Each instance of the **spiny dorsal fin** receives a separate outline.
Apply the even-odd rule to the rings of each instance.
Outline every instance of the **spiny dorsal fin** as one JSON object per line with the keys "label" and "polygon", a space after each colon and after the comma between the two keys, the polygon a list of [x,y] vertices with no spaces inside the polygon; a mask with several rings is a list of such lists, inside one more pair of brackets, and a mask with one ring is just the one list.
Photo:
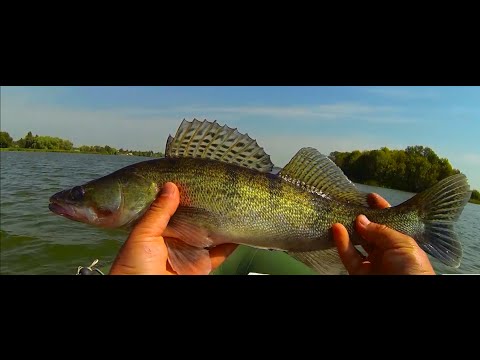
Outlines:
{"label": "spiny dorsal fin", "polygon": [[172,158],[184,157],[199,158],[206,158],[210,159],[238,165],[262,172],[269,172],[273,167],[270,157],[257,143],[255,139],[250,138],[247,134],[241,134],[235,129],[228,127],[227,125],[221,126],[215,121],[213,122],[205,120],[201,122],[195,119],[191,122],[187,122],[184,118],[174,137],[169,136],[166,145],[165,156]]}
{"label": "spiny dorsal fin", "polygon": [[367,197],[367,193],[360,192],[352,182],[347,178],[339,167],[330,159],[313,148],[302,148],[278,174],[285,180],[306,188],[308,190],[328,198],[368,207]]}

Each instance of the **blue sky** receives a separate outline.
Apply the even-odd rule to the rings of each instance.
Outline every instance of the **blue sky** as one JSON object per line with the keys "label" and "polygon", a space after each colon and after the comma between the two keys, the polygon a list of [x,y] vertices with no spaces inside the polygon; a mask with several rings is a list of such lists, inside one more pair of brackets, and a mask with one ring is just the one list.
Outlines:
{"label": "blue sky", "polygon": [[379,148],[383,146],[398,149],[411,145],[430,146],[439,156],[448,158],[454,166],[466,174],[473,188],[480,189],[480,87],[1,87],[1,129],[10,133],[14,140],[23,137],[29,130],[35,134],[57,136],[70,139],[76,145],[107,145],[132,149],[163,151],[168,134],[173,134],[183,118],[211,119],[238,129],[257,139],[278,166],[283,166],[300,147],[311,146],[326,154],[336,150],[347,151]]}

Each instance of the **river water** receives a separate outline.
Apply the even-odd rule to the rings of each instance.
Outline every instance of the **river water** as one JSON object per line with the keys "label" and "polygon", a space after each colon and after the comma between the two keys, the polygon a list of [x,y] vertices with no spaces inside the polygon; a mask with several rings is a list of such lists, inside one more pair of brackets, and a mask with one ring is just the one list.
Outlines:
{"label": "river water", "polygon": [[[74,222],[52,214],[48,209],[49,197],[60,190],[86,182],[133,163],[148,160],[144,157],[32,152],[1,152],[0,203],[0,274],[75,274],[78,266],[88,266],[95,259],[99,259],[104,271],[108,271],[109,267],[126,236],[125,232],[99,229],[88,225]],[[464,256],[461,266],[457,269],[448,268],[431,259],[437,273],[460,273],[465,274],[480,273],[480,206],[468,203],[456,227],[464,245]],[[362,189],[372,192],[377,192],[394,205],[410,198],[413,194],[395,190],[359,185]]]}

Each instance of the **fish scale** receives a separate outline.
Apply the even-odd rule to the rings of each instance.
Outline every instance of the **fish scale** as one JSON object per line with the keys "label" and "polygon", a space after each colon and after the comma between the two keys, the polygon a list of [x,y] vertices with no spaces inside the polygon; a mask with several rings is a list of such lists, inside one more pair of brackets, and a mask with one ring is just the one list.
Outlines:
{"label": "fish scale", "polygon": [[443,180],[429,189],[394,207],[385,209],[372,209],[368,207],[367,194],[360,191],[330,159],[313,148],[302,148],[278,174],[274,174],[270,156],[249,136],[229,127],[205,120],[201,122],[195,119],[191,122],[183,121],[174,137],[169,136],[165,150],[166,158],[146,161],[131,165],[72,189],[66,189],[52,196],[50,208],[53,212],[73,220],[104,227],[129,228],[143,215],[166,182],[176,183],[180,193],[180,205],[168,224],[166,242],[171,266],[178,274],[208,274],[211,270],[208,249],[224,243],[233,243],[262,248],[284,251],[322,273],[330,273],[340,262],[332,240],[331,226],[336,223],[343,223],[355,244],[361,244],[361,240],[355,230],[354,223],[357,216],[364,213],[372,222],[383,224],[412,237],[427,252],[449,266],[459,267],[462,255],[462,247],[454,230],[454,225],[470,197],[470,191],[465,175],[457,174]]}

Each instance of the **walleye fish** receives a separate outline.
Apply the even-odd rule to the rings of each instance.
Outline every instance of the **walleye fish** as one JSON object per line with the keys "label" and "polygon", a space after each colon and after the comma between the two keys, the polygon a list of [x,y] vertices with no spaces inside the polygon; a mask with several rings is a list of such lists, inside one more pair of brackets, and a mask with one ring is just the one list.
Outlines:
{"label": "walleye fish", "polygon": [[329,272],[327,267],[340,264],[330,229],[335,222],[344,224],[355,245],[361,244],[361,239],[355,230],[355,218],[360,214],[366,215],[370,220],[387,226],[414,238],[421,248],[447,266],[459,267],[462,256],[462,246],[455,233],[454,226],[470,196],[470,190],[465,175],[457,174],[444,179],[429,189],[394,207],[383,209],[373,209],[368,206],[366,193],[360,191],[328,157],[309,147],[300,149],[285,167],[274,175],[270,157],[254,139],[227,126],[206,120],[202,122],[195,119],[191,122],[183,120],[174,137],[170,135],[167,140],[164,158],[145,161],[125,167],[105,176],[57,193],[50,198],[49,209],[54,213],[72,220],[107,228],[130,228],[144,214],[166,182],[174,182],[180,190],[180,205],[168,224],[168,235],[176,240],[166,240],[169,263],[178,274],[207,274],[212,272],[208,249],[224,243],[236,243],[258,248],[284,251],[321,273]]}

